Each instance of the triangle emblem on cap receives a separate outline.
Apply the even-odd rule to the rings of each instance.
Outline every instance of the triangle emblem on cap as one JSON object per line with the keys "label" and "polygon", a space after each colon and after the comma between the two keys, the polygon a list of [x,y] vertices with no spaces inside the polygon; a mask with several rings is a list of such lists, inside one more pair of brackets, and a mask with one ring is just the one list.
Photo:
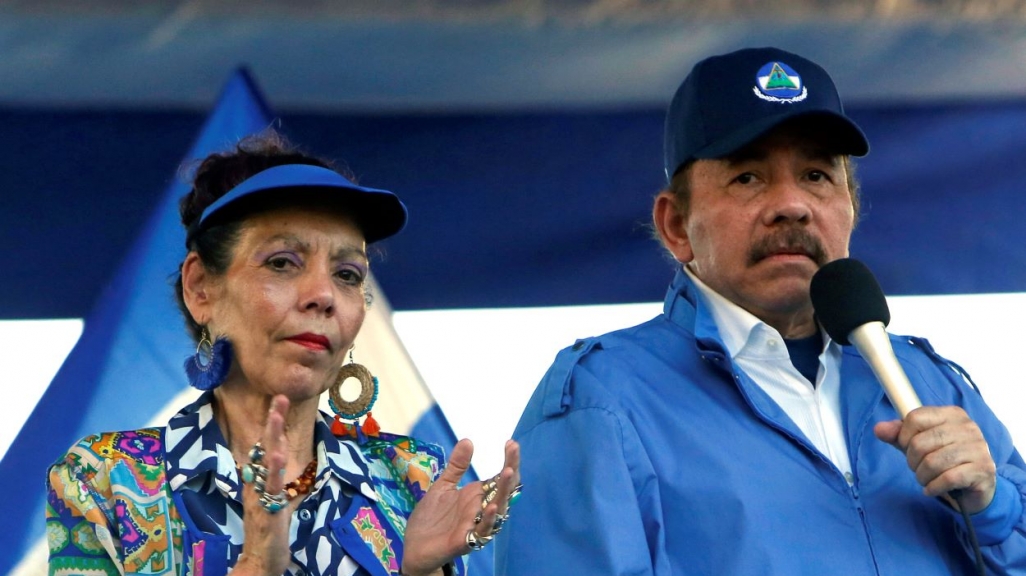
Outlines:
{"label": "triangle emblem on cap", "polygon": [[761,67],[756,75],[756,85],[752,88],[756,96],[767,101],[785,103],[801,102],[807,97],[808,93],[800,75],[784,63],[775,61],[768,63]]}

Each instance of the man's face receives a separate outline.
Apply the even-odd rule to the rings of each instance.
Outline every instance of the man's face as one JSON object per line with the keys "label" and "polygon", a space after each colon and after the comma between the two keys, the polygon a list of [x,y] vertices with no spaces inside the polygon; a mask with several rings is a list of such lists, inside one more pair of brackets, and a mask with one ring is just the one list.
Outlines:
{"label": "man's face", "polygon": [[826,152],[815,139],[784,127],[776,130],[726,159],[697,160],[690,169],[690,205],[683,222],[685,240],[674,253],[708,286],[777,329],[786,337],[811,334],[812,316],[809,288],[812,276],[823,264],[848,255],[849,238],[854,225],[854,213],[842,156]]}

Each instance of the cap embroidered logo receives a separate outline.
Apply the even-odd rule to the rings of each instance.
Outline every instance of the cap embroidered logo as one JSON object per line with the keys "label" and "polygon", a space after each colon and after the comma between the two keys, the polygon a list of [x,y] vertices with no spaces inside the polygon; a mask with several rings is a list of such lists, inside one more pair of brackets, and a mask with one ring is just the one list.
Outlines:
{"label": "cap embroidered logo", "polygon": [[775,61],[765,64],[756,75],[756,85],[752,87],[755,95],[764,100],[772,102],[788,103],[804,101],[808,94],[807,89],[798,73],[784,63]]}

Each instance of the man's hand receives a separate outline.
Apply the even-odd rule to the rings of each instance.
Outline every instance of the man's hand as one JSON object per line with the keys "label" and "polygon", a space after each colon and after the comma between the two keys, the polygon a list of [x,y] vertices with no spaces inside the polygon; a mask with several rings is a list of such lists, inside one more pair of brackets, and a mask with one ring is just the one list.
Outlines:
{"label": "man's hand", "polygon": [[924,488],[924,495],[935,497],[947,497],[949,492],[958,489],[963,490],[962,502],[967,513],[973,514],[985,509],[993,498],[996,487],[996,466],[981,430],[962,408],[953,406],[940,407],[920,407],[910,412],[905,419],[878,423],[874,428],[874,435],[905,453],[909,468],[915,473],[917,480]]}

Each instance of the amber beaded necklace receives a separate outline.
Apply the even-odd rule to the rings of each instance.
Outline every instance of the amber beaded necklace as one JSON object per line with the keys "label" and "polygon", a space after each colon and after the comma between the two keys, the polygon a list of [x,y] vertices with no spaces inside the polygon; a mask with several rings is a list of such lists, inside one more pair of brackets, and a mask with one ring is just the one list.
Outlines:
{"label": "amber beaded necklace", "polygon": [[[283,489],[286,497],[290,500],[300,495],[305,495],[309,493],[313,485],[317,469],[317,460],[315,457],[307,466],[302,474],[294,480],[286,484]],[[241,467],[237,467],[237,472],[240,478],[242,477]]]}
{"label": "amber beaded necklace", "polygon": [[314,481],[317,470],[317,460],[315,457],[307,466],[302,474],[297,478],[284,486],[284,491],[286,495],[290,500],[299,495],[305,495],[309,493]]}
{"label": "amber beaded necklace", "polygon": [[[299,477],[285,485],[283,490],[290,501],[298,495],[305,495],[309,493],[313,484],[317,469],[317,461],[316,456],[307,466],[304,471]],[[217,415],[218,425],[223,432],[226,441],[226,445],[231,446],[231,434],[226,422],[222,423],[220,414]],[[242,477],[242,470],[240,466],[236,466],[236,471],[240,480]]]}

